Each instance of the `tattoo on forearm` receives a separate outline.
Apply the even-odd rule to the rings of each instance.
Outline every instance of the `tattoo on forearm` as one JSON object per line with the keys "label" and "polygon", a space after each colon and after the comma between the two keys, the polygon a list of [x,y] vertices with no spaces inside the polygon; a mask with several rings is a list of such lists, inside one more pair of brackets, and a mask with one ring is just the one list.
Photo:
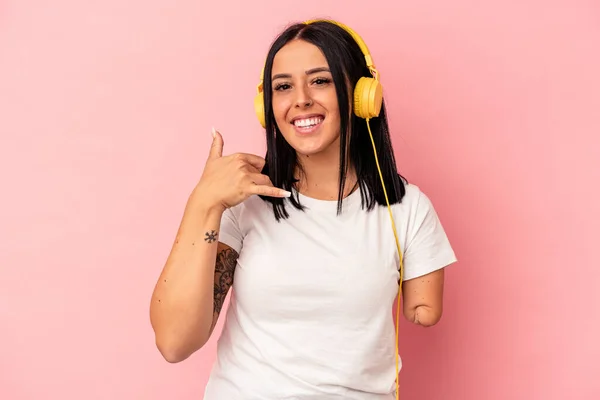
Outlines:
{"label": "tattoo on forearm", "polygon": [[216,241],[217,240],[218,232],[211,230],[210,232],[206,232],[205,235],[205,239],[203,239],[209,243],[212,243]]}
{"label": "tattoo on forearm", "polygon": [[215,267],[214,286],[214,294],[213,327],[217,320],[228,292],[233,283],[234,272],[239,254],[234,250],[230,248],[226,248],[217,254]]}

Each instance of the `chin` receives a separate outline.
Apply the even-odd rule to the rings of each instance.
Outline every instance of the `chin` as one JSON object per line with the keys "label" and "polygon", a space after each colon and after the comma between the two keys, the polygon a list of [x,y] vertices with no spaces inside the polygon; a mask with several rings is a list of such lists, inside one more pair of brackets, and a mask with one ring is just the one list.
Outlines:
{"label": "chin", "polygon": [[334,141],[324,141],[323,138],[315,137],[307,138],[300,138],[292,136],[291,138],[286,137],[286,139],[290,145],[296,152],[298,155],[305,156],[313,156],[324,152],[329,149],[332,145]]}
{"label": "chin", "polygon": [[297,148],[295,147],[296,152],[298,155],[299,156],[306,156],[304,157],[314,156],[319,154],[323,152],[323,149],[320,148],[316,149],[309,149]]}

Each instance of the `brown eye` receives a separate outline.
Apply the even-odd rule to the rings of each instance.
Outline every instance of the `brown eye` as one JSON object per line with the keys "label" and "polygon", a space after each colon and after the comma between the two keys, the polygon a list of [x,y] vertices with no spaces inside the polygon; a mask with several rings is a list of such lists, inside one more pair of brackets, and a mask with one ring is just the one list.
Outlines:
{"label": "brown eye", "polygon": [[332,81],[326,78],[318,78],[313,82],[318,85],[322,85],[327,84],[331,82]]}
{"label": "brown eye", "polygon": [[274,90],[278,91],[282,91],[287,90],[291,87],[289,84],[281,83],[283,84],[277,84],[274,89]]}

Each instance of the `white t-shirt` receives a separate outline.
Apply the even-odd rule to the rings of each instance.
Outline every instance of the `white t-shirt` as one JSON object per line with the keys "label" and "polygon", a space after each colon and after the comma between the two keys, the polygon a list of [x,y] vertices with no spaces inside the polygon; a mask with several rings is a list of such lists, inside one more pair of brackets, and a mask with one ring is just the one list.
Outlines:
{"label": "white t-shirt", "polygon": [[[398,292],[399,260],[387,206],[378,206],[370,212],[361,209],[361,193],[357,190],[344,200],[342,215],[336,215],[338,201],[322,201],[300,195],[300,203],[308,207],[304,212],[286,204],[289,219],[275,221],[271,204],[254,196],[223,214],[219,238],[239,253],[232,289],[231,301],[217,349],[217,358],[205,391],[205,400],[309,400],[393,400],[395,389],[395,331],[392,308]],[[404,279],[408,280],[430,273],[456,261],[455,255],[431,202],[415,185],[408,184],[402,203],[391,206],[404,258]]]}

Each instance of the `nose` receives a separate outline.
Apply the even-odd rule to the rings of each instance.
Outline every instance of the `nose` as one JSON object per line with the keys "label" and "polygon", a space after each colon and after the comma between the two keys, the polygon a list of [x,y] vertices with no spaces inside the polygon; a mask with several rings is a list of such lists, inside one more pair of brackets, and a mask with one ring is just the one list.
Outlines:
{"label": "nose", "polygon": [[297,94],[295,107],[298,108],[303,108],[311,106],[313,103],[311,96],[310,98],[310,93],[303,86],[296,91]]}

